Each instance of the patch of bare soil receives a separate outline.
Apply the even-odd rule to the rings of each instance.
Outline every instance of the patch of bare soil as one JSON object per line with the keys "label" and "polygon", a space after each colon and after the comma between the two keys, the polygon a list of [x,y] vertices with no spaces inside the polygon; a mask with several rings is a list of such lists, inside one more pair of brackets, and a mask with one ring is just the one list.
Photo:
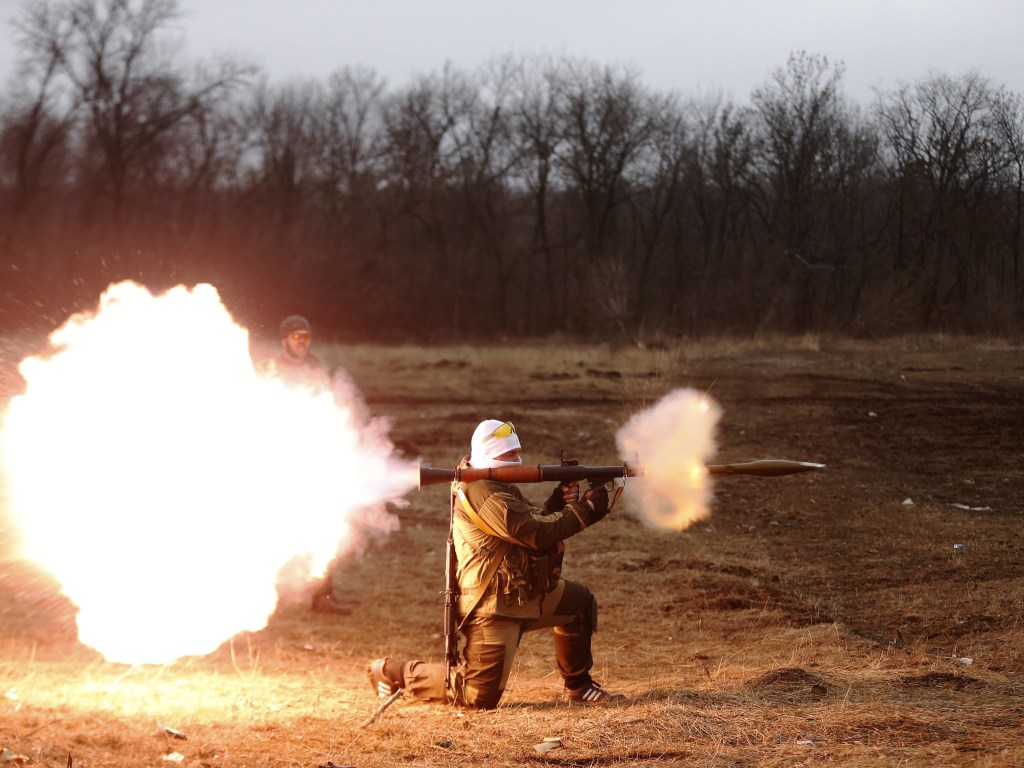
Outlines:
{"label": "patch of bare soil", "polygon": [[[365,730],[359,727],[376,704],[362,674],[366,660],[379,654],[439,659],[447,490],[429,487],[412,495],[399,532],[341,567],[336,578],[353,616],[327,617],[283,605],[264,631],[236,638],[215,655],[136,675],[137,695],[156,695],[155,704],[130,707],[116,697],[118,671],[74,643],[73,611],[47,578],[8,553],[0,559],[0,687],[15,697],[0,700],[0,744],[45,765],[63,765],[70,751],[83,766],[155,764],[172,747],[194,766],[339,765],[694,765],[1020,765],[1024,716],[1024,506],[1024,356],[1020,348],[940,341],[861,345],[848,342],[748,352],[451,348],[443,351],[340,348],[324,356],[349,368],[375,414],[390,417],[395,443],[406,455],[439,466],[455,465],[481,418],[513,419],[521,431],[528,462],[557,463],[561,454],[588,464],[616,464],[614,432],[632,414],[678,386],[709,392],[724,409],[718,440],[720,462],[784,458],[823,462],[823,471],[779,478],[727,477],[717,480],[711,517],[681,532],[652,530],[620,514],[569,541],[564,576],[591,586],[601,603],[601,627],[595,638],[596,674],[606,686],[631,696],[625,707],[587,709],[562,705],[548,638],[525,636],[504,704],[494,713],[477,713],[400,701]],[[152,723],[166,717],[188,726],[191,741],[173,745],[153,734]],[[541,757],[531,745],[561,735],[563,746]],[[202,702],[167,689],[178,684],[203,691]],[[85,696],[99,681],[109,682],[103,697]],[[549,488],[524,489],[539,502]]]}

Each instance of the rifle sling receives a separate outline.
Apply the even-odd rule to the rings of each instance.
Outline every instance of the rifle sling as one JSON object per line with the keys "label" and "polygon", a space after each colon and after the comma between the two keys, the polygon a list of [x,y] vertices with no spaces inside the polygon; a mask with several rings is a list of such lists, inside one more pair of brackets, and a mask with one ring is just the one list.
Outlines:
{"label": "rifle sling", "polygon": [[462,488],[458,486],[455,490],[463,508],[473,523],[485,533],[502,541],[495,551],[495,555],[489,564],[473,596],[471,604],[455,630],[460,631],[479,603],[498,570],[505,555],[512,544],[500,538],[492,528],[484,522],[468,501]]}

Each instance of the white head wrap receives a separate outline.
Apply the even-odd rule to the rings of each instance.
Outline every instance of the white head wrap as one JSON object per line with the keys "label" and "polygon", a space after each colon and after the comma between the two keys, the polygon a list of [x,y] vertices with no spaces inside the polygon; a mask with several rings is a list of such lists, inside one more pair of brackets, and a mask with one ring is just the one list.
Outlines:
{"label": "white head wrap", "polygon": [[475,430],[471,440],[471,449],[470,466],[474,468],[489,468],[522,465],[521,458],[515,461],[500,461],[495,458],[513,450],[522,449],[518,436],[514,431],[506,437],[496,437],[493,432],[507,422],[492,419],[481,422]]}

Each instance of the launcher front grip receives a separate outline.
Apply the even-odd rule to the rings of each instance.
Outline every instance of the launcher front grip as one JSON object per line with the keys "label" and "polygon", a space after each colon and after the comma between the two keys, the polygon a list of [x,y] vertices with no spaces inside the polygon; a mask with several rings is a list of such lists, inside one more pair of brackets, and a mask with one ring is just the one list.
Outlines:
{"label": "launcher front grip", "polygon": [[[419,487],[459,481],[466,482],[488,479],[506,483],[535,483],[551,481],[563,483],[584,480],[606,481],[626,477],[642,477],[647,473],[643,467],[626,464],[620,466],[546,465],[527,465],[490,468],[479,468],[460,467],[453,469],[428,467],[421,464],[419,468]],[[720,465],[707,465],[708,475],[732,475],[743,474],[759,476],[779,476],[820,469],[826,465],[816,463],[775,459]]]}

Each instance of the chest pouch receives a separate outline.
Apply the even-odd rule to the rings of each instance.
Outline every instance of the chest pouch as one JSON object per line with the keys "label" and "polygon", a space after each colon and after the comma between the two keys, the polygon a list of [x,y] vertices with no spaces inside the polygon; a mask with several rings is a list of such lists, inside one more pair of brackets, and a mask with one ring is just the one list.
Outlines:
{"label": "chest pouch", "polygon": [[560,570],[563,548],[559,546],[540,552],[533,552],[513,546],[506,553],[497,575],[497,595],[506,606],[520,606],[532,599],[545,595],[556,587],[560,576]]}
{"label": "chest pouch", "polygon": [[513,546],[506,552],[497,574],[496,592],[499,599],[506,606],[521,606],[538,594],[533,574],[532,559],[523,549]]}

